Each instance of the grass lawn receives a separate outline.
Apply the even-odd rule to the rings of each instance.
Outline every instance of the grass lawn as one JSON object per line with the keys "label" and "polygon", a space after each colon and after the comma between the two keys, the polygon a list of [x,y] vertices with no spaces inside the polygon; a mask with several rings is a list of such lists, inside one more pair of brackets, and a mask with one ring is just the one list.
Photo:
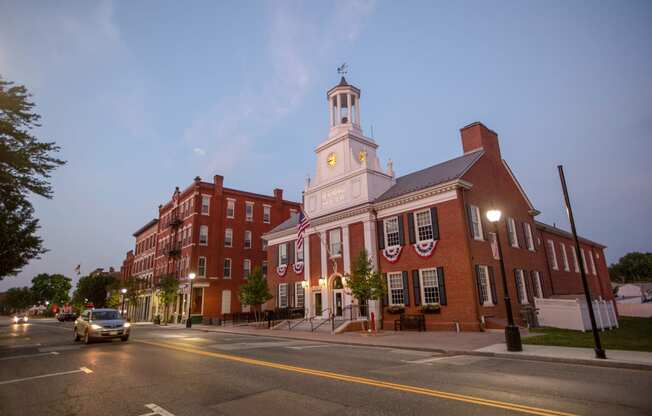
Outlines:
{"label": "grass lawn", "polygon": [[[621,317],[619,321],[620,328],[613,330],[600,331],[600,336],[603,347],[607,350],[611,349],[641,351],[652,352],[652,318]],[[543,334],[539,336],[524,337],[522,341],[525,344],[594,348],[594,343],[591,331],[584,332],[572,330],[553,328],[532,328],[529,333],[536,334]]]}

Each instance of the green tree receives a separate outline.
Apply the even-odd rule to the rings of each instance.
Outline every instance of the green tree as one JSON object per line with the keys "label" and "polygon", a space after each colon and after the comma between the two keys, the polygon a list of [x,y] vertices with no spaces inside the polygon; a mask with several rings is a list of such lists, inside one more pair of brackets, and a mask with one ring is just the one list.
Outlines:
{"label": "green tree", "polygon": [[60,306],[70,300],[69,292],[72,286],[71,283],[71,279],[60,274],[55,274],[51,275],[44,273],[35,276],[32,280],[32,285],[31,289],[34,295],[35,301],[44,303],[46,301],[57,304]]}
{"label": "green tree", "polygon": [[27,287],[20,288],[9,288],[6,294],[5,302],[13,311],[26,309],[34,304],[34,297],[32,291]]}
{"label": "green tree", "polygon": [[86,299],[96,307],[106,307],[110,292],[116,283],[116,277],[113,273],[105,272],[100,269],[95,271],[88,275],[81,277],[77,284],[76,289],[73,295],[73,304],[80,308],[85,304]]}
{"label": "green tree", "polygon": [[53,142],[41,142],[32,133],[34,129],[39,127],[40,115],[33,112],[35,105],[31,100],[31,96],[24,86],[5,81],[0,76],[0,279],[6,276],[16,275],[28,261],[47,251],[42,247],[42,239],[35,234],[38,229],[38,220],[33,218],[34,210],[27,197],[32,193],[46,198],[52,198],[52,190],[49,181],[51,172],[65,162],[50,155],[59,151],[59,147]]}
{"label": "green tree", "polygon": [[609,272],[611,280],[615,282],[627,283],[645,281],[652,281],[652,253],[631,252],[620,258],[618,262],[609,266]]}
{"label": "green tree", "polygon": [[178,291],[178,280],[174,276],[170,274],[166,274],[160,278],[158,285],[157,284],[159,302],[163,305],[164,309],[164,317],[163,321],[166,326],[168,322],[169,306],[174,300]]}
{"label": "green tree", "polygon": [[360,305],[365,305],[368,300],[381,300],[386,292],[386,283],[380,274],[373,270],[372,264],[369,258],[367,251],[363,248],[354,261],[352,271],[347,280],[347,286],[350,288],[353,295],[358,300]]}
{"label": "green tree", "polygon": [[239,287],[239,298],[242,305],[250,305],[254,311],[257,322],[260,316],[259,311],[262,304],[263,304],[273,297],[268,288],[266,279],[263,275],[262,271],[259,267],[255,267],[252,273],[249,274],[247,283]]}

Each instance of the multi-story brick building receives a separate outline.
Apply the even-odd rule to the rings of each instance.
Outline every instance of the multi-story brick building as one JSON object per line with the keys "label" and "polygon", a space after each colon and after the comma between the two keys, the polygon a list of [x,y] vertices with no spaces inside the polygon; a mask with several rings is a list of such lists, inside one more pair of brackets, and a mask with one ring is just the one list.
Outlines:
{"label": "multi-story brick building", "polygon": [[130,305],[129,312],[134,319],[151,320],[157,314],[163,314],[162,305],[158,305],[155,293],[157,284],[163,275],[171,274],[179,280],[179,294],[171,308],[172,320],[181,321],[187,314],[189,284],[188,276],[194,272],[196,276],[193,286],[192,316],[219,317],[226,313],[246,311],[248,306],[239,304],[238,289],[252,269],[259,266],[266,272],[266,244],[261,236],[291,216],[291,212],[299,209],[299,203],[283,200],[283,190],[276,188],[271,196],[230,189],[223,186],[223,176],[216,175],[212,182],[204,182],[198,177],[185,190],[175,189],[170,200],[159,207],[159,216],[134,233],[136,240],[135,250],[129,252],[123,263],[123,279],[135,277],[141,288],[141,295],[137,305]]}
{"label": "multi-story brick building", "polygon": [[[551,267],[546,248],[553,240],[556,249],[563,239],[568,250],[570,245],[567,233],[534,221],[538,212],[501,156],[497,134],[480,123],[473,123],[461,129],[463,156],[396,178],[391,161],[382,170],[376,153],[378,146],[374,140],[364,135],[360,127],[360,89],[350,85],[342,77],[341,83],[329,91],[330,132],[328,138],[316,147],[317,166],[315,180],[308,181],[304,190],[304,211],[311,220],[302,250],[296,250],[297,214],[267,234],[270,266],[269,280],[275,297],[267,307],[304,307],[308,317],[344,316],[357,302],[343,283],[351,270],[352,260],[364,249],[386,280],[388,289],[382,314],[385,320],[397,319],[388,306],[394,306],[408,313],[418,313],[423,305],[432,305],[436,313],[425,315],[426,326],[433,329],[453,329],[457,323],[464,330],[476,330],[488,322],[500,324],[506,316],[497,250],[496,229],[486,218],[486,211],[499,208],[503,216],[497,224],[510,293],[517,320],[522,309],[533,304],[533,298],[581,293],[579,273],[563,272]],[[595,295],[612,300],[602,246],[583,239],[589,268],[596,261]]]}

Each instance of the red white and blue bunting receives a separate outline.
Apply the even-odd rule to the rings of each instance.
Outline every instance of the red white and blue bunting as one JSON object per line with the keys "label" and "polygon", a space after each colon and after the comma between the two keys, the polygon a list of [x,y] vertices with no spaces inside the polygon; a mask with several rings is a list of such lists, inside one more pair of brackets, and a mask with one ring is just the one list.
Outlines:
{"label": "red white and blue bunting", "polygon": [[382,253],[388,262],[393,263],[397,262],[400,256],[402,250],[402,246],[396,246],[392,247],[387,247],[382,250]]}
{"label": "red white and blue bunting", "polygon": [[287,264],[282,264],[284,265],[279,265],[276,269],[277,274],[279,277],[283,277],[286,275],[288,267]]}
{"label": "red white and blue bunting", "polygon": [[431,240],[427,241],[421,242],[413,244],[414,250],[420,257],[424,258],[428,258],[433,254],[437,244],[437,240]]}
{"label": "red white and blue bunting", "polygon": [[305,262],[301,261],[293,264],[293,270],[295,274],[302,274],[304,269],[304,263]]}

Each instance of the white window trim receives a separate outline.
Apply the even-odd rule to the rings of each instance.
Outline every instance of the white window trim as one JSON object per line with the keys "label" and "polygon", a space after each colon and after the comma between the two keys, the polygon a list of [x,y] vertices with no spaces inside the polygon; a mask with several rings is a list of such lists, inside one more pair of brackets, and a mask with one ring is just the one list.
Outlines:
{"label": "white window trim", "polygon": [[[421,297],[421,301],[423,305],[434,304],[426,302],[424,282],[423,279],[423,272],[434,271],[435,275],[435,282],[440,303],[441,301],[441,293],[439,293],[439,277],[438,273],[437,268],[425,268],[423,269],[419,269],[420,291]],[[439,302],[434,302],[437,303]]]}
{"label": "white window trim", "polygon": [[[223,267],[222,272],[224,274],[223,278],[226,279],[231,279],[232,277],[232,262],[231,258],[224,258],[224,261],[222,267]],[[228,271],[229,269],[229,272],[228,277],[224,272],[226,269],[225,264],[227,260],[229,264]]]}
{"label": "white window trim", "polygon": [[574,271],[577,273],[581,272],[580,271],[578,257],[577,259],[577,255],[574,245],[571,249],[572,255],[573,255]]}
{"label": "white window trim", "polygon": [[[300,307],[304,307],[305,309],[305,300],[306,292],[302,285],[302,282],[295,282],[295,304],[294,306],[298,308]],[[302,301],[302,305],[298,305],[299,296],[298,295],[299,293],[303,293]]]}
{"label": "white window trim", "polygon": [[[253,233],[249,230],[245,230],[244,237],[244,248],[247,249],[251,249],[253,246]],[[249,246],[247,248],[247,241],[249,242]],[[247,234],[249,237],[249,239],[247,239]]]}
{"label": "white window trim", "polygon": [[[209,195],[202,194],[201,197],[201,202],[200,211],[201,215],[209,216],[210,214],[211,196]],[[205,197],[208,201],[208,208],[206,213],[203,212],[204,203],[204,199]]]}
{"label": "white window trim", "polygon": [[592,270],[592,274],[594,275],[598,275],[597,274],[595,263],[593,256],[593,253],[590,249],[589,252],[589,262]]}
{"label": "white window trim", "polygon": [[534,252],[535,250],[534,240],[533,237],[531,225],[529,222],[524,222],[525,231],[526,237],[526,245],[528,250]]}
{"label": "white window trim", "polygon": [[562,256],[563,270],[566,271],[570,271],[570,268],[567,254],[566,249],[566,245],[562,242],[560,243],[561,247]]}
{"label": "white window trim", "polygon": [[428,239],[424,239],[422,240],[420,239],[418,222],[417,215],[421,213],[427,213],[428,218],[429,218],[431,230],[434,235],[434,226],[432,222],[432,217],[430,211],[430,209],[423,209],[414,212],[413,215],[415,239],[417,243],[433,241],[433,239],[432,238]]}
{"label": "white window trim", "polygon": [[[279,297],[278,302],[279,308],[286,308],[288,307],[289,299],[288,287],[288,283],[280,283],[279,286]],[[286,294],[282,295],[282,288],[284,289],[285,293]],[[285,302],[282,302],[283,297],[285,298]]]}
{"label": "white window trim", "polygon": [[543,292],[542,283],[539,271],[532,271],[533,275],[534,274],[536,281],[538,285],[537,287],[538,289],[537,293],[535,293],[535,297],[539,298],[543,298]]}
{"label": "white window trim", "polygon": [[[253,222],[254,212],[254,202],[250,201],[246,201],[245,204],[245,221],[248,222]],[[247,207],[248,207],[251,206],[251,216],[248,216],[247,213]]]}
{"label": "white window trim", "polygon": [[[295,247],[295,262],[303,262],[304,260],[304,254],[305,256],[304,250],[305,244],[300,250],[297,246],[297,242],[296,240],[294,241]],[[299,255],[300,253],[300,257]]]}
{"label": "white window trim", "polygon": [[[393,217],[387,218],[383,220],[383,224],[384,238],[385,247],[395,247],[399,245],[400,245],[400,226],[398,223],[399,219],[397,215]],[[396,219],[398,228],[397,232],[399,235],[399,244],[395,245],[389,245],[388,236],[388,230],[387,223],[388,221],[392,221]]]}
{"label": "white window trim", "polygon": [[[263,223],[268,224],[272,223],[271,222],[271,205],[265,204],[263,206]],[[265,216],[266,212],[268,213],[267,220],[265,220]]]}
{"label": "white window trim", "polygon": [[[278,253],[277,264],[280,265],[286,265],[289,263],[289,259],[287,247],[289,247],[284,243],[278,245]],[[283,257],[281,248],[285,248],[285,262],[282,261]]]}
{"label": "white window trim", "polygon": [[512,217],[508,217],[507,222],[508,220],[508,232],[510,236],[510,246],[514,248],[519,248],[519,245],[515,219]]}
{"label": "white window trim", "polygon": [[[235,208],[236,200],[232,198],[227,198],[227,205],[226,214],[226,218],[230,219],[234,219],[235,217]],[[229,215],[229,205],[232,204],[233,206],[233,208],[232,215]]]}
{"label": "white window trim", "polygon": [[551,266],[552,269],[556,271],[559,270],[556,252],[553,240],[548,239],[546,242],[548,247],[548,252],[550,256]]}
{"label": "white window trim", "polygon": [[581,250],[581,258],[583,267],[586,273],[588,274],[589,272],[586,259],[585,251],[582,247]]}
{"label": "white window trim", "polygon": [[529,304],[529,302],[527,294],[527,288],[525,284],[525,275],[524,270],[521,269],[517,269],[518,276],[520,284],[520,287],[515,288],[520,291],[521,296],[520,297],[521,299],[520,304],[523,305]]}
{"label": "white window trim", "polygon": [[[243,260],[243,279],[247,279],[248,278],[247,275],[252,273],[252,264],[250,259],[247,258]],[[248,273],[247,271],[247,267],[245,267],[248,263]]]}
{"label": "white window trim", "polygon": [[[233,246],[233,229],[229,228],[226,228],[225,231],[224,242],[224,246],[228,248],[234,247]],[[227,235],[230,235],[230,242],[228,239],[227,241]],[[227,243],[228,240],[228,244]]]}
{"label": "white window trim", "polygon": [[491,307],[495,306],[494,303],[490,277],[489,274],[489,270],[487,265],[478,265],[478,268],[483,270],[483,280],[486,286],[486,298],[482,305],[485,307]]}
{"label": "white window trim", "polygon": [[[342,231],[339,227],[334,229],[328,231],[328,238],[329,250],[330,258],[340,258],[342,255],[343,250]],[[332,236],[335,232],[339,233],[339,239],[337,245],[338,243],[339,253],[337,254],[333,254],[333,240]]]}
{"label": "white window trim", "polygon": [[[474,240],[484,240],[484,232],[483,230],[481,216],[479,207],[474,205],[470,205],[471,211],[471,219],[472,223],[471,226],[474,236]],[[477,222],[478,234],[476,234],[474,224],[475,224],[474,219],[478,221]]]}
{"label": "white window trim", "polygon": [[[199,230],[199,245],[202,246],[207,246],[208,244],[208,237],[209,233],[208,226],[206,225],[200,225]],[[205,235],[206,237],[206,242],[204,243],[201,242],[202,233],[202,229],[205,229],[206,231]]]}
{"label": "white window trim", "polygon": [[[405,298],[405,289],[407,289],[403,287],[403,279],[402,272],[389,272],[391,273],[387,273],[387,278],[388,298],[390,306],[394,306],[395,305],[400,306],[404,306]],[[401,286],[401,290],[403,290],[403,303],[393,303],[393,301],[391,291],[392,290],[390,282],[391,282],[391,277],[393,276],[399,276],[400,278]]]}

